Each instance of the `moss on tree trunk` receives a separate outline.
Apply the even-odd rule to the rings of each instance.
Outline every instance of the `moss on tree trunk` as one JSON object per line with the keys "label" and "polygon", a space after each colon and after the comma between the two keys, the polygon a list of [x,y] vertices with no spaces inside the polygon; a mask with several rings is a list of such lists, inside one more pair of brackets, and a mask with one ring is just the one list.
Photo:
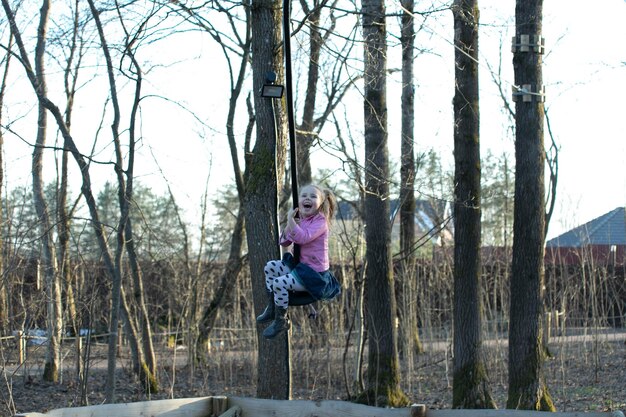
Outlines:
{"label": "moss on tree trunk", "polygon": [[544,350],[538,349],[538,354],[522,362],[526,365],[523,368],[525,371],[517,376],[514,381],[509,383],[509,391],[507,403],[507,408],[514,409],[555,412],[556,410],[544,379],[540,376],[541,372],[541,367],[536,365],[540,365],[544,359],[540,353]]}
{"label": "moss on tree trunk", "polygon": [[488,378],[486,369],[483,362],[474,362],[462,368],[454,374],[453,397],[453,407],[463,409],[493,409],[497,408],[488,388]]}
{"label": "moss on tree trunk", "polygon": [[146,393],[153,394],[158,392],[159,390],[158,382],[157,378],[155,374],[151,372],[146,362],[141,362],[141,368],[140,377]]}
{"label": "moss on tree trunk", "polygon": [[51,361],[46,361],[42,378],[44,381],[53,382],[58,382],[59,378],[58,372],[58,368],[55,362]]}
{"label": "moss on tree trunk", "polygon": [[390,358],[379,358],[378,363],[383,364],[389,363],[392,368],[386,370],[381,367],[368,370],[368,389],[358,394],[353,400],[354,402],[372,406],[385,407],[404,407],[410,404],[409,399],[400,387],[399,380],[399,374],[397,356]]}
{"label": "moss on tree trunk", "polygon": [[381,383],[358,394],[353,400],[354,402],[371,406],[386,407],[407,407],[410,403],[409,399],[406,395],[400,388],[398,384],[387,384]]}
{"label": "moss on tree trunk", "polygon": [[507,408],[514,409],[540,411],[555,412],[556,410],[550,394],[544,382],[539,384],[531,384],[518,390],[514,393],[510,393],[507,403]]}

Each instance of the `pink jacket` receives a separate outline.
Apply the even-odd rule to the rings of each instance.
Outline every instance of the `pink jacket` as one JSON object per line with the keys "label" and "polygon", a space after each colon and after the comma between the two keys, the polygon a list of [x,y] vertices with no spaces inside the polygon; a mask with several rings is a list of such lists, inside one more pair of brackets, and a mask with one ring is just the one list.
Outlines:
{"label": "pink jacket", "polygon": [[283,232],[280,238],[280,245],[285,247],[294,243],[300,245],[300,262],[305,263],[314,270],[318,272],[323,272],[329,269],[328,238],[329,233],[328,224],[323,214],[319,213],[308,218],[301,219],[294,229],[287,233]]}

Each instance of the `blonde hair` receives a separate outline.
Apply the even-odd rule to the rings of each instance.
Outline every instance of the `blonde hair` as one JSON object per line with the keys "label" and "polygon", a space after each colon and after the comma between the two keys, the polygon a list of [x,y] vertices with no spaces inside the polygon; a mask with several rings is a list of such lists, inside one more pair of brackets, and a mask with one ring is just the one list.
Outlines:
{"label": "blonde hair", "polygon": [[324,215],[328,223],[332,222],[334,218],[337,207],[337,201],[335,196],[333,192],[329,189],[316,184],[308,184],[302,188],[310,187],[315,188],[320,193],[323,198],[322,202],[319,209]]}

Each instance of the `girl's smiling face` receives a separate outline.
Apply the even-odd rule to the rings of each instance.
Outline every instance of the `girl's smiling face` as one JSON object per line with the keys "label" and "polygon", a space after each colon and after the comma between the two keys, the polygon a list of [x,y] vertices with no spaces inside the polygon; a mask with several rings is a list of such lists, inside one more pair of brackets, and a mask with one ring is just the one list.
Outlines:
{"label": "girl's smiling face", "polygon": [[310,217],[311,216],[317,214],[321,205],[323,201],[323,197],[321,191],[315,187],[310,185],[305,187],[300,191],[299,198],[299,212],[302,218]]}

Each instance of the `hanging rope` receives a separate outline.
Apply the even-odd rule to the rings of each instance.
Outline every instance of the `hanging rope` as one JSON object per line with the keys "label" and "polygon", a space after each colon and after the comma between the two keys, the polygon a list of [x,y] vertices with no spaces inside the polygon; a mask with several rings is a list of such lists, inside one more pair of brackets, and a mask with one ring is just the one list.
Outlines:
{"label": "hanging rope", "polygon": [[[291,181],[293,208],[298,207],[298,199],[299,198],[298,187],[296,133],[295,120],[293,105],[292,72],[291,63],[290,18],[290,0],[283,0],[283,37],[285,64],[285,96],[287,113],[290,148],[290,159]],[[308,317],[315,319],[318,313],[312,304],[315,300],[311,295],[305,292],[290,295],[289,305],[309,305],[309,313]],[[293,254],[295,262],[299,262],[300,247],[295,243],[293,246]]]}
{"label": "hanging rope", "polygon": [[[290,0],[283,0],[283,37],[285,64],[285,81],[286,105],[290,146],[290,159],[291,181],[293,208],[298,207],[298,187],[296,135],[295,120],[293,105],[292,72],[291,63],[290,18]],[[296,262],[299,262],[299,246],[294,244],[293,254]]]}

